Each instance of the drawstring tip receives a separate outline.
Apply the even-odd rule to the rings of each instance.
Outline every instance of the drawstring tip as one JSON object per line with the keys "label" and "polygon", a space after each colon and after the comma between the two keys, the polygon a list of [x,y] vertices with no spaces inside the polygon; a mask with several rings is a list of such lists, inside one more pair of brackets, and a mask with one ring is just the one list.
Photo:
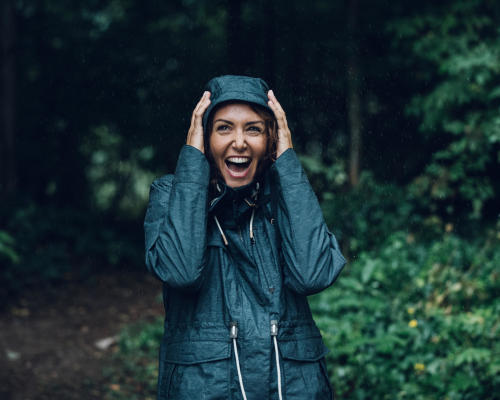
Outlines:
{"label": "drawstring tip", "polygon": [[237,322],[233,321],[231,321],[230,324],[230,338],[232,339],[236,339],[238,335],[238,331]]}
{"label": "drawstring tip", "polygon": [[214,219],[219,230],[224,243],[226,247],[228,246],[228,242],[226,237],[218,220],[217,216],[214,215]]}
{"label": "drawstring tip", "polygon": [[278,321],[276,320],[271,320],[271,336],[277,336],[278,332]]}

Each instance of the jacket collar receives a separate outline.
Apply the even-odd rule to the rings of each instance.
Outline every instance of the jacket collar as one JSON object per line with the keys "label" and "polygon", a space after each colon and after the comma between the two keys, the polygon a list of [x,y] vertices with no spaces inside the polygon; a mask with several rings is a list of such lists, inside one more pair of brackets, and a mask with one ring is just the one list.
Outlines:
{"label": "jacket collar", "polygon": [[261,207],[270,201],[270,190],[266,173],[259,179],[254,181],[247,185],[236,188],[232,188],[228,186],[222,181],[217,181],[217,189],[218,195],[210,201],[209,208],[209,212],[214,214],[226,225],[240,224],[251,209]]}

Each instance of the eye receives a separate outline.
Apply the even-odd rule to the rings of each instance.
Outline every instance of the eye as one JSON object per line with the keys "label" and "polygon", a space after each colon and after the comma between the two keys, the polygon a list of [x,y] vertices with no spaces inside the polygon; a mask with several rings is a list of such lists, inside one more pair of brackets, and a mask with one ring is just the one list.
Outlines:
{"label": "eye", "polygon": [[248,127],[248,129],[249,133],[253,135],[257,135],[261,133],[262,133],[262,128],[256,125],[252,125]]}
{"label": "eye", "polygon": [[223,133],[229,131],[231,127],[229,125],[225,124],[221,124],[216,127],[217,132],[219,132]]}

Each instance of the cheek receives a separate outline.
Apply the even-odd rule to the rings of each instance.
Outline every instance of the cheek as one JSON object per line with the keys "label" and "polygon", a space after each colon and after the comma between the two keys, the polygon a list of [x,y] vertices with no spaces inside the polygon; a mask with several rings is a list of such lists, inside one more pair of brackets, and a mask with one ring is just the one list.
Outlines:
{"label": "cheek", "polygon": [[267,151],[268,143],[268,138],[266,137],[264,137],[257,141],[254,148],[258,151],[255,152],[258,153],[260,159],[264,158]]}
{"label": "cheek", "polygon": [[220,143],[215,139],[213,135],[211,135],[209,141],[209,154],[211,158],[216,162],[219,157],[220,159]]}

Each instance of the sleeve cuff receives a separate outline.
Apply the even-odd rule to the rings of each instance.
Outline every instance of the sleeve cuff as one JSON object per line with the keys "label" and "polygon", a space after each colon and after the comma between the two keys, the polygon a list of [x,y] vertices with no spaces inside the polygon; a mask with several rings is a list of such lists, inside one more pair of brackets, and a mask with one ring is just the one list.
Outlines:
{"label": "sleeve cuff", "polygon": [[194,183],[206,186],[209,184],[210,170],[209,164],[205,156],[201,151],[190,145],[184,145],[180,153],[177,164],[175,174],[175,179],[177,182],[188,183]]}
{"label": "sleeve cuff", "polygon": [[278,158],[271,167],[274,173],[277,177],[282,187],[285,186],[303,183],[308,183],[307,175],[305,173],[295,151],[291,147],[284,152]]}

